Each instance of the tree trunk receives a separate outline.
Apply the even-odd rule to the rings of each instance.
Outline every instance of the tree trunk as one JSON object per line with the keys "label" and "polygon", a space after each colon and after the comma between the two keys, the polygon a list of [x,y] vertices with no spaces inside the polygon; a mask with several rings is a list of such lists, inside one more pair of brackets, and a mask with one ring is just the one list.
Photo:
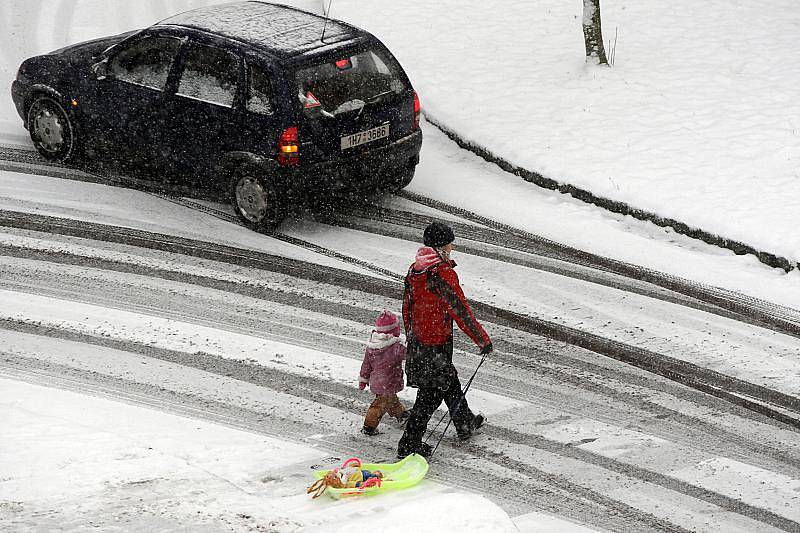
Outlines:
{"label": "tree trunk", "polygon": [[600,7],[600,0],[583,0],[583,30],[585,42],[586,54],[587,58],[592,57],[601,65],[608,65],[602,37]]}

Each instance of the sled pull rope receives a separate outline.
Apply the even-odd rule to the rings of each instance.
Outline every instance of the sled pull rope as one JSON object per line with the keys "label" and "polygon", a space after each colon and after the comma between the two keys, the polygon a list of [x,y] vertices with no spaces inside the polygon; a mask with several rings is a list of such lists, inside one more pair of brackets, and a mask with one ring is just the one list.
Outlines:
{"label": "sled pull rope", "polygon": [[362,462],[361,461],[361,460],[355,457],[352,457],[348,459],[342,464],[342,469],[346,468],[352,463],[357,467],[361,467]]}
{"label": "sled pull rope", "polygon": [[461,395],[455,404],[452,410],[448,409],[448,412],[443,414],[439,421],[429,434],[425,440],[426,444],[434,432],[439,427],[445,416],[450,415],[448,422],[438,440],[429,457],[432,458],[439,446],[448,429],[453,421],[452,417],[453,413],[457,412],[463,399],[464,399],[478,371],[486,359],[486,355],[483,355],[475,370],[466,384]]}

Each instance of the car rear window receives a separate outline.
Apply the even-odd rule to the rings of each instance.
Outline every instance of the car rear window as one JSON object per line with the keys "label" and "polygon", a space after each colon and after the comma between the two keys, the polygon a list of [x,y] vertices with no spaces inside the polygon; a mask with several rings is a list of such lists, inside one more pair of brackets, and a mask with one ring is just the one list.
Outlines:
{"label": "car rear window", "polygon": [[371,49],[362,52],[347,54],[304,65],[297,70],[295,77],[298,89],[298,96],[307,111],[318,109],[325,114],[332,115],[363,108],[365,104],[370,104],[403,92],[407,87],[405,78],[396,60],[382,50]]}

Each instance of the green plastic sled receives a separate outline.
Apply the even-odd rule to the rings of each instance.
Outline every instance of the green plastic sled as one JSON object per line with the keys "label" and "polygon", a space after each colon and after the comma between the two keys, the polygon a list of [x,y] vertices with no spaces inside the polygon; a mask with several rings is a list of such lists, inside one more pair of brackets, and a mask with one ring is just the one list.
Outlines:
{"label": "green plastic sled", "polygon": [[[335,488],[329,487],[324,491],[335,499],[353,496],[374,494],[404,489],[417,484],[424,478],[428,470],[429,466],[425,458],[417,454],[412,454],[395,463],[362,463],[361,468],[372,471],[379,470],[383,472],[384,476],[380,485],[375,485],[362,488]],[[326,470],[318,470],[314,472],[315,478],[322,479],[331,469]]]}

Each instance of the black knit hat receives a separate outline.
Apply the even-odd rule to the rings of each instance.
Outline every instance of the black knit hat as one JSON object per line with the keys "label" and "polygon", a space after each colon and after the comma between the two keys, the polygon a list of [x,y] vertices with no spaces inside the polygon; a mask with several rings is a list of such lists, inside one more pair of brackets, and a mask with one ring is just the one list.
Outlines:
{"label": "black knit hat", "polygon": [[423,241],[424,245],[435,248],[444,246],[453,242],[455,238],[454,234],[451,228],[445,224],[440,222],[433,222],[426,227],[424,231]]}

